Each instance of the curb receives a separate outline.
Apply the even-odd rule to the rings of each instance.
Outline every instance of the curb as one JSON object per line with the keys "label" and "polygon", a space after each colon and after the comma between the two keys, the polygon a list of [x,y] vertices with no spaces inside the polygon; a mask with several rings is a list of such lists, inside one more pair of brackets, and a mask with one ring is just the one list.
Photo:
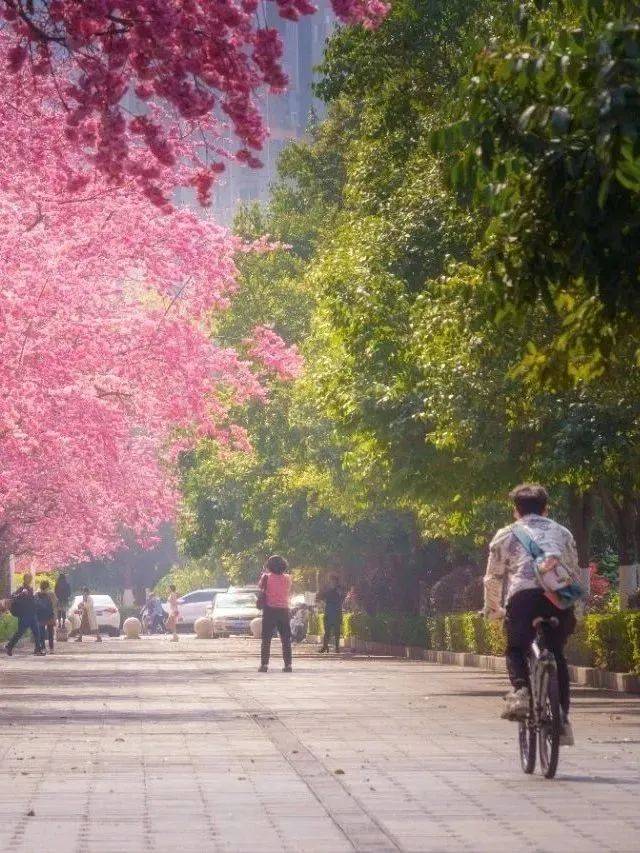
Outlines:
{"label": "curb", "polygon": [[[378,655],[415,660],[422,660],[432,663],[477,668],[491,672],[506,673],[506,665],[503,657],[462,652],[453,652],[441,650],[426,650],[421,647],[385,644],[371,641],[363,641],[352,637],[344,640],[344,647],[359,654]],[[591,667],[569,665],[569,670],[571,682],[582,686],[622,693],[640,694],[640,677],[632,674],[612,672]],[[309,641],[320,643],[320,637],[307,636]]]}

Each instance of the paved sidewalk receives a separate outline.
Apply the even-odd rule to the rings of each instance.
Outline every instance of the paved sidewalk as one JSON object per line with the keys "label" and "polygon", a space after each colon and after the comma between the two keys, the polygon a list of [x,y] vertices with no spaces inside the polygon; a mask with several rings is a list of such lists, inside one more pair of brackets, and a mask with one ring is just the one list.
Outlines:
{"label": "paved sidewalk", "polygon": [[283,674],[277,658],[269,675],[257,674],[257,643],[249,639],[202,641],[183,637],[177,645],[163,638],[59,646],[57,655],[39,660],[25,652],[0,661],[0,850],[10,853],[155,853],[294,851],[333,853],[344,851],[557,851],[563,853],[598,851],[637,851],[640,837],[640,698],[578,690],[573,719],[579,746],[562,752],[559,776],[554,782],[521,774],[516,752],[515,727],[496,718],[505,684],[501,676],[433,664],[385,659],[320,657],[309,647],[299,650],[293,675]]}

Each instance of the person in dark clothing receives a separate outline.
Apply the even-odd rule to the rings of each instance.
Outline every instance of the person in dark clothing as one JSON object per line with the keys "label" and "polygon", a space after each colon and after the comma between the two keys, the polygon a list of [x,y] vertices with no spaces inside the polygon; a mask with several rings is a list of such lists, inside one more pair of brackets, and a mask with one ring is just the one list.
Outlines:
{"label": "person in dark clothing", "polygon": [[44,647],[46,637],[48,639],[50,653],[54,651],[54,630],[56,622],[56,611],[54,606],[55,594],[51,592],[49,582],[45,580],[40,583],[40,591],[35,595],[36,605],[36,612],[40,633],[42,649]]}
{"label": "person in dark clothing", "polygon": [[332,637],[334,638],[336,652],[340,653],[340,643],[342,624],[342,608],[344,596],[344,592],[339,583],[339,579],[337,574],[333,573],[329,578],[329,586],[319,594],[318,598],[324,601],[325,605],[324,618],[324,638],[320,653],[327,653],[329,650],[329,644]]}
{"label": "person in dark clothing", "polygon": [[285,672],[292,672],[292,651],[289,602],[291,593],[292,580],[287,571],[289,565],[285,559],[277,555],[272,555],[265,564],[264,570],[259,583],[259,588],[264,594],[264,601],[262,621],[261,648],[261,659],[260,672],[267,672],[269,664],[271,641],[276,628],[281,639],[284,668]]}
{"label": "person in dark clothing", "polygon": [[24,574],[23,584],[13,595],[11,613],[18,618],[18,628],[5,647],[6,653],[11,656],[14,648],[23,635],[30,629],[34,639],[34,655],[44,655],[45,653],[41,639],[40,631],[36,613],[36,604],[32,586],[33,582],[31,574]]}
{"label": "person in dark clothing", "polygon": [[62,572],[57,579],[54,590],[58,603],[57,612],[58,626],[63,629],[64,626],[68,607],[71,596],[71,588],[65,574]]}

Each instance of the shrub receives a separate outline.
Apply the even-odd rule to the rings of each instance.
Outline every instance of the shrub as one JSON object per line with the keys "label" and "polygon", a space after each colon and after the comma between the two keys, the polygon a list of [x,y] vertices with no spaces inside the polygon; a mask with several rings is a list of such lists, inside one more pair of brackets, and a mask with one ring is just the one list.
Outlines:
{"label": "shrub", "polygon": [[631,644],[624,612],[611,614],[588,614],[584,621],[588,646],[592,650],[595,666],[605,669],[620,672],[627,672],[631,670],[633,665]]}
{"label": "shrub", "polygon": [[324,623],[323,614],[319,613],[311,613],[309,620],[308,633],[312,635],[317,635],[321,636],[324,632]]}
{"label": "shrub", "polygon": [[489,653],[496,656],[504,656],[506,649],[506,637],[502,621],[497,620],[487,622],[487,638]]}
{"label": "shrub", "polygon": [[462,619],[462,627],[465,643],[465,650],[472,653],[484,655],[490,653],[487,621],[482,615],[472,612],[463,614]]}
{"label": "shrub", "polygon": [[422,616],[408,615],[401,618],[398,625],[398,638],[401,644],[423,648],[427,646],[427,628],[425,618]]}
{"label": "shrub", "polygon": [[566,648],[566,657],[570,663],[579,666],[593,666],[594,660],[593,651],[589,644],[588,634],[585,623],[581,622],[577,626],[575,631],[569,639]]}
{"label": "shrub", "polygon": [[465,644],[464,625],[464,614],[452,614],[445,617],[445,646],[446,650],[454,652],[461,652],[466,650]]}
{"label": "shrub", "polygon": [[427,624],[428,648],[435,650],[445,650],[445,616],[435,616],[427,619]]}
{"label": "shrub", "polygon": [[17,629],[18,620],[8,612],[2,614],[0,617],[0,642],[7,642]]}
{"label": "shrub", "polygon": [[388,614],[378,614],[370,618],[371,622],[370,634],[372,641],[387,644],[398,642],[396,634],[396,617]]}
{"label": "shrub", "polygon": [[365,613],[361,612],[359,613],[354,613],[349,615],[349,635],[361,640],[372,640],[372,617]]}
{"label": "shrub", "polygon": [[627,631],[632,655],[632,668],[635,673],[640,675],[640,612],[625,613],[625,619],[627,627]]}

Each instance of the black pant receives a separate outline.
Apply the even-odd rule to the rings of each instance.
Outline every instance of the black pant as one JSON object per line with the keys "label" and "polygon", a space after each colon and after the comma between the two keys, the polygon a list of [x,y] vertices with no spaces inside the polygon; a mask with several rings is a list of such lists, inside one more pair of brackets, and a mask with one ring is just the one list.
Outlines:
{"label": "black pant", "polygon": [[283,659],[285,666],[290,666],[292,661],[291,633],[290,624],[290,613],[288,608],[276,608],[265,606],[263,610],[262,623],[261,654],[261,664],[266,667],[269,663],[271,642],[274,630],[274,628],[277,628],[281,641]]}
{"label": "black pant", "polygon": [[330,615],[328,618],[325,612],[324,623],[325,627],[323,643],[322,649],[328,650],[331,637],[334,637],[336,651],[339,651],[340,647],[340,643],[342,623],[342,614]]}
{"label": "black pant", "polygon": [[68,602],[59,601],[58,612],[57,611],[58,625],[63,628],[65,621]]}
{"label": "black pant", "polygon": [[575,629],[576,621],[573,609],[560,610],[553,605],[540,589],[528,589],[516,593],[507,603],[505,625],[507,640],[506,660],[510,681],[515,690],[529,684],[527,659],[531,644],[535,636],[535,629],[532,623],[536,617],[556,617],[560,624],[555,628],[550,627],[547,634],[550,650],[554,653],[557,663],[559,694],[560,702],[565,714],[568,714],[570,703],[569,670],[564,653],[564,648],[569,637]]}
{"label": "black pant", "polygon": [[18,628],[7,644],[7,647],[12,650],[27,630],[31,629],[34,640],[35,651],[45,647],[42,639],[39,625],[35,614],[29,614],[18,618]]}
{"label": "black pant", "polygon": [[55,627],[53,622],[43,624],[39,623],[42,647],[44,648],[45,640],[48,639],[49,649],[53,651],[54,647],[54,627]]}

